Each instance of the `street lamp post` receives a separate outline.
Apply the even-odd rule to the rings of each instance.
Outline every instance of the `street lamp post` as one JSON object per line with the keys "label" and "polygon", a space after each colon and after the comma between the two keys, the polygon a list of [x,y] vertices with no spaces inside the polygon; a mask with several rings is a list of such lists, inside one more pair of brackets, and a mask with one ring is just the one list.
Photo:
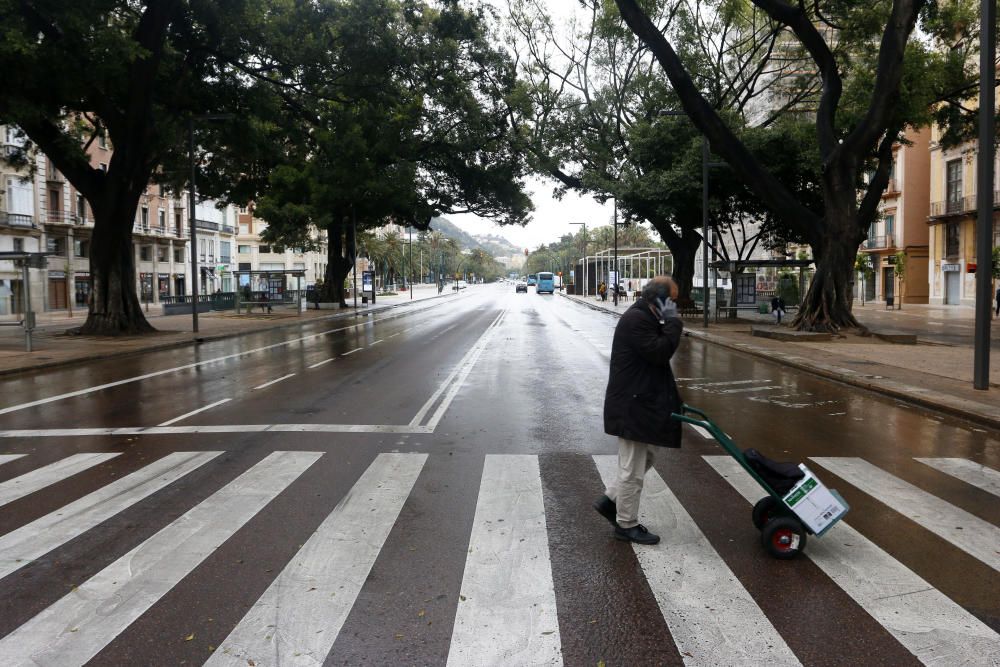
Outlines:
{"label": "street lamp post", "polygon": [[409,250],[408,273],[409,273],[408,277],[409,283],[410,299],[413,300],[413,284],[412,261],[412,226],[408,226],[409,236]]}
{"label": "street lamp post", "polygon": [[614,200],[614,217],[613,221],[614,231],[614,265],[613,270],[614,274],[613,295],[613,303],[616,308],[618,304],[618,283],[619,281],[618,274],[618,217],[617,196]]}
{"label": "street lamp post", "polygon": [[977,189],[976,257],[977,255],[974,354],[974,389],[988,390],[990,382],[991,304],[993,205],[993,192],[990,186],[994,181],[995,133],[995,100],[996,0],[981,0],[980,71],[979,128],[977,183],[982,184]]}
{"label": "street lamp post", "polygon": [[195,333],[199,332],[198,313],[198,284],[199,272],[197,252],[197,236],[195,212],[196,198],[196,168],[194,156],[194,124],[196,120],[225,120],[233,118],[234,114],[215,114],[193,115],[188,118],[188,140],[190,173],[189,202],[189,223],[191,243],[191,258],[192,276],[191,280],[192,300],[192,328]]}
{"label": "street lamp post", "polygon": [[584,278],[583,283],[584,297],[588,296],[588,287],[587,283],[588,273],[587,250],[587,245],[586,222],[573,222],[569,225],[578,225],[582,226],[583,232],[583,260],[582,258]]}

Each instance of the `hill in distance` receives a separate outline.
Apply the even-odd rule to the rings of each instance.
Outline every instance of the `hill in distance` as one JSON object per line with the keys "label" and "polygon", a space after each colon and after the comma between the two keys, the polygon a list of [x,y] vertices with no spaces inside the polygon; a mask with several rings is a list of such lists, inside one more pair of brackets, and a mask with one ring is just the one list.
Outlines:
{"label": "hill in distance", "polygon": [[431,219],[430,228],[435,231],[439,231],[449,237],[456,239],[463,250],[470,250],[476,248],[481,248],[493,256],[509,256],[520,253],[522,249],[501,236],[491,234],[483,235],[473,235],[463,230],[443,216]]}

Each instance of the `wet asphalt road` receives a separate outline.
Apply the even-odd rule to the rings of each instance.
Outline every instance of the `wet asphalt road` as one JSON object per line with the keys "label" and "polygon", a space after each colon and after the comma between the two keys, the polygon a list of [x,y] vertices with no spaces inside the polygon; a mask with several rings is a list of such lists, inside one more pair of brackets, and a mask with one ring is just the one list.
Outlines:
{"label": "wet asphalt road", "polygon": [[[555,296],[513,293],[513,287],[482,286],[448,297],[383,312],[5,380],[0,417],[0,456],[0,481],[0,664],[17,664],[33,654],[49,664],[201,664],[212,656],[223,664],[502,664],[886,664],[990,664],[1000,656],[1000,434],[686,338],[673,364],[686,401],[705,410],[740,444],[782,460],[804,461],[853,506],[846,524],[808,542],[806,558],[782,563],[763,554],[747,501],[718,470],[720,447],[689,429],[683,449],[659,452],[655,468],[681,511],[643,517],[665,543],[644,552],[611,539],[611,528],[589,506],[604,490],[594,457],[615,453],[615,439],[603,433],[601,413],[614,318]],[[136,500],[101,499],[123,505],[85,523],[73,506],[179,452],[219,453]],[[317,550],[323,576],[280,576],[309,561],[310,541],[341,515],[344,519]],[[235,637],[249,615],[257,620],[247,632],[266,646],[290,645],[248,660]],[[89,452],[118,455],[37,481],[46,467]],[[297,452],[296,469],[266,497],[263,487],[283,479],[274,464],[274,452]],[[414,466],[408,486],[389,492],[406,471],[394,467],[380,483],[368,480],[387,459]],[[295,608],[317,623],[317,648],[298,638]],[[36,554],[13,538],[36,529],[50,541]],[[197,520],[194,514],[233,487],[238,499]],[[205,546],[170,533],[184,527],[210,532]],[[876,472],[876,489],[853,467],[857,456]],[[938,462],[942,458],[966,460],[961,479]],[[252,613],[275,589],[278,601],[256,616]],[[251,485],[241,480],[260,466],[264,475]],[[123,577],[135,583],[131,593],[116,588]],[[163,545],[182,545],[163,558]]]}

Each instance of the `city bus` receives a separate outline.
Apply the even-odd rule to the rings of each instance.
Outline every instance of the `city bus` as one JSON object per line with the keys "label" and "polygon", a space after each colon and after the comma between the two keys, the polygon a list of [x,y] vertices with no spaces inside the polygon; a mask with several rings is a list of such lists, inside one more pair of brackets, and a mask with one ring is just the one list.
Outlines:
{"label": "city bus", "polygon": [[527,285],[529,286],[533,286],[537,284],[537,275],[535,274],[529,274],[527,277]]}
{"label": "city bus", "polygon": [[555,290],[555,275],[551,272],[539,272],[537,275],[536,294],[545,293],[553,294]]}

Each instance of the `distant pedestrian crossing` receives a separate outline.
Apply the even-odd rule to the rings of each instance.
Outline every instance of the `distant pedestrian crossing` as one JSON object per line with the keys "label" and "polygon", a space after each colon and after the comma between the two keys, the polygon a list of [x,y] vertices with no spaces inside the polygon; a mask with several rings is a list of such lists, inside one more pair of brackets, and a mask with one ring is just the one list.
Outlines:
{"label": "distant pedestrian crossing", "polygon": [[[328,453],[280,450],[266,455],[146,537],[114,554],[92,574],[0,638],[0,665],[83,665],[114,642],[129,641],[129,628],[280,496],[297,494],[296,482]],[[275,569],[225,630],[223,640],[203,657],[206,665],[315,665],[336,660],[337,640],[392,532],[403,529],[402,509],[409,503],[420,505],[418,482],[432,453],[379,453],[340,493],[340,500],[281,567]],[[553,530],[547,520],[545,478],[537,455],[486,455],[460,580],[447,652],[448,665],[562,665],[562,641],[569,624],[554,582],[562,564],[549,556]],[[633,546],[637,571],[651,591],[677,651],[686,665],[751,664],[799,665],[808,662],[788,640],[797,629],[786,620],[774,618],[754,598],[743,574],[734,572],[667,482],[653,468],[647,475],[639,518],[664,538],[659,546]],[[935,572],[918,572],[870,536],[849,525],[850,517],[821,538],[809,540],[807,558],[857,605],[856,615],[871,618],[921,663],[931,665],[1000,665],[1000,635],[982,617],[997,618],[998,610],[966,609],[939,589]],[[0,585],[17,588],[21,570],[199,472],[224,464],[223,451],[171,452],[57,509],[0,533]],[[841,492],[865,494],[889,513],[906,513],[914,544],[925,530],[944,540],[960,557],[972,557],[997,570],[988,550],[1000,551],[999,528],[865,460],[852,457],[816,457],[810,460],[851,486]],[[76,454],[0,482],[0,498],[8,505],[116,457],[115,453]],[[730,487],[751,503],[764,494],[729,456],[690,457],[717,486],[704,492],[715,494]],[[917,463],[993,494],[998,470],[963,458],[919,458]],[[615,456],[593,456],[594,483],[608,483],[615,473]],[[588,507],[580,507],[599,539],[610,539],[607,524]],[[0,463],[30,464],[31,456],[0,454]],[[413,663],[438,662],[412,654]],[[748,515],[750,506],[731,508]],[[848,637],[830,638],[831,647]]]}

